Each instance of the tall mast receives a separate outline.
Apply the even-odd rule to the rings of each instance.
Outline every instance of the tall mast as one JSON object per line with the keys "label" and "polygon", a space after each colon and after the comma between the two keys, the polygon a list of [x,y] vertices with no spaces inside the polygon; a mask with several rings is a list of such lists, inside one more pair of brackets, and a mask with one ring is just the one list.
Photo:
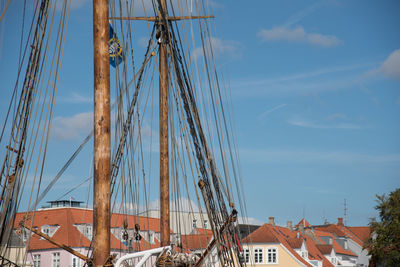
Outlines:
{"label": "tall mast", "polygon": [[163,24],[167,22],[167,12],[165,0],[161,0],[160,2],[159,24],[161,36],[160,35],[159,50],[159,97],[160,143],[160,222],[161,242],[161,246],[165,246],[170,245],[170,224],[169,191],[169,173],[168,128],[168,72],[167,49],[167,42],[168,34],[166,33],[167,25]]}
{"label": "tall mast", "polygon": [[94,266],[103,266],[109,257],[110,253],[110,154],[110,79],[108,42],[109,36],[108,13],[108,0],[93,0],[93,7],[94,63],[94,198],[93,200],[94,204],[93,223],[94,227],[93,250],[93,260]]}

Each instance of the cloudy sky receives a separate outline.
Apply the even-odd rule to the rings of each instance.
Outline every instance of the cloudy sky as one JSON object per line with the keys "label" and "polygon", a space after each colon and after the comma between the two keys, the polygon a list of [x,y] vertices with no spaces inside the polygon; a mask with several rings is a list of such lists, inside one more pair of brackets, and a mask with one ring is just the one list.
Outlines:
{"label": "cloudy sky", "polygon": [[[386,194],[400,186],[400,15],[400,2],[395,0],[313,0],[297,1],[275,0],[241,1],[213,1],[211,5],[215,18],[216,33],[211,40],[217,55],[217,68],[224,73],[226,82],[231,91],[233,113],[248,211],[248,216],[264,223],[269,216],[274,216],[278,224],[285,224],[287,220],[298,221],[304,216],[313,224],[320,224],[325,220],[332,221],[344,216],[344,201],[347,201],[347,223],[351,225],[366,225],[370,217],[374,217],[375,194]],[[57,145],[59,150],[71,154],[72,148],[66,141],[74,143],[76,147],[90,130],[92,117],[92,81],[92,55],[82,53],[82,46],[90,46],[92,30],[90,1],[73,0],[67,35],[66,52],[62,68],[67,73],[79,67],[82,71],[72,78],[60,78],[60,89],[57,100],[61,107],[55,111],[52,143]],[[11,89],[15,82],[16,70],[17,46],[21,24],[21,2],[13,0],[0,24],[0,74],[2,98],[0,120],[4,120],[4,107],[8,104]],[[53,174],[68,156],[55,160]],[[191,55],[196,58],[199,52],[194,49]],[[85,169],[85,178],[90,176],[90,170]],[[70,174],[69,179],[77,179],[76,174]],[[79,162],[76,168],[84,167]],[[2,11],[6,1],[2,1]]]}

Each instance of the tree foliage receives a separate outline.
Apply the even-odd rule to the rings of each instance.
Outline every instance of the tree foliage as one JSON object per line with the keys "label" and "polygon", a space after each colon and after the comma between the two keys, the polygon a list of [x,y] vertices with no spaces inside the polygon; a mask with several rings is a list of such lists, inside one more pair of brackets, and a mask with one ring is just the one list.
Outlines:
{"label": "tree foliage", "polygon": [[380,222],[375,219],[370,220],[371,235],[366,244],[366,247],[369,251],[369,253],[372,257],[372,261],[378,265],[389,266],[400,266],[400,188],[398,188],[387,197],[385,194],[381,196],[376,195],[378,204],[375,208],[379,211]]}

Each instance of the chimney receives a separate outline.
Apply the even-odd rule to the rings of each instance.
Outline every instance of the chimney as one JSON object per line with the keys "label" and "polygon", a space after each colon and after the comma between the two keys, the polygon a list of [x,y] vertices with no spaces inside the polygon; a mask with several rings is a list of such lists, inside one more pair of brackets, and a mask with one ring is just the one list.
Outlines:
{"label": "chimney", "polygon": [[304,226],[301,222],[301,224],[299,224],[298,231],[302,233],[304,233]]}
{"label": "chimney", "polygon": [[337,225],[342,226],[344,226],[343,222],[343,218],[339,217],[338,220],[338,221]]}
{"label": "chimney", "polygon": [[292,231],[293,230],[292,221],[287,221],[287,228]]}
{"label": "chimney", "polygon": [[273,225],[271,226],[275,226],[274,218],[275,217],[271,216],[267,219],[269,219],[268,224]]}

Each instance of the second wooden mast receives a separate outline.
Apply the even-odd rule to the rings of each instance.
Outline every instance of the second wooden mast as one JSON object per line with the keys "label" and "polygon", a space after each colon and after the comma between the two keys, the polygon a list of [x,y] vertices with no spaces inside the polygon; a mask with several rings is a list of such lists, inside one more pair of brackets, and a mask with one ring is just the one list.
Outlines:
{"label": "second wooden mast", "polygon": [[169,186],[169,139],[168,132],[169,134],[168,121],[168,62],[167,47],[168,37],[167,26],[167,9],[165,0],[160,0],[160,6],[158,26],[160,34],[159,43],[159,120],[160,142],[160,222],[161,246],[166,246],[170,245],[170,219]]}

